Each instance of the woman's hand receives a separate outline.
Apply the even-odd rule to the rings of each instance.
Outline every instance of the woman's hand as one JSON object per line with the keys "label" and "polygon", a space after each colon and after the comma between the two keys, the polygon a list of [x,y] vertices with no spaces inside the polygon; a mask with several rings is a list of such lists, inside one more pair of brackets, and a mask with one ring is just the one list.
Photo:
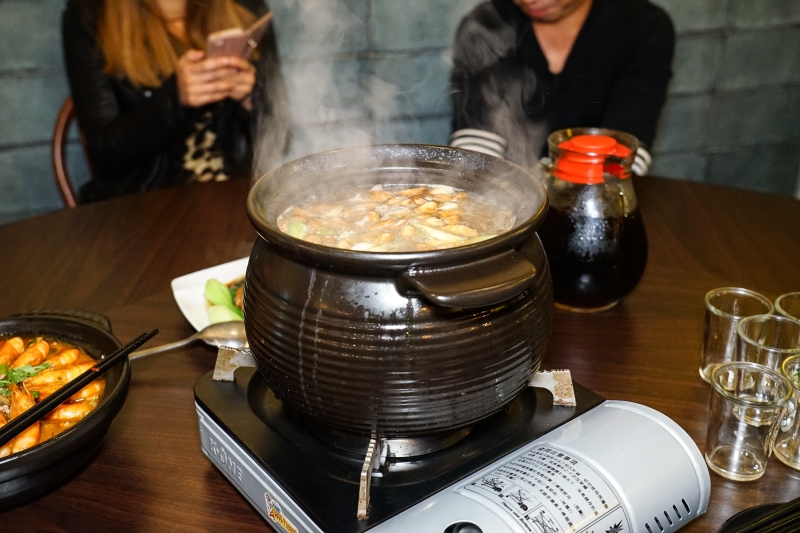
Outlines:
{"label": "woman's hand", "polygon": [[218,57],[206,58],[204,52],[199,50],[190,50],[180,57],[176,66],[176,75],[180,99],[183,104],[190,107],[198,107],[230,97],[237,101],[241,101],[249,96],[255,82],[255,69],[250,63],[243,59],[234,57]]}
{"label": "woman's hand", "polygon": [[234,83],[229,95],[232,99],[240,103],[246,110],[251,110],[252,104],[250,96],[252,92],[256,79],[255,74],[255,67],[248,61],[242,58],[233,56],[226,59],[231,60],[230,66],[235,70],[233,77]]}

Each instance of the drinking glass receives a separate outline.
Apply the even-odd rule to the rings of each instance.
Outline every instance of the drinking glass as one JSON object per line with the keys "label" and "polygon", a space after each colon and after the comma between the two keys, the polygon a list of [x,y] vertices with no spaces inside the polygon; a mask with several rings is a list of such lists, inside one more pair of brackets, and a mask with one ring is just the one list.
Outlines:
{"label": "drinking glass", "polygon": [[738,340],[737,360],[756,363],[763,365],[780,372],[784,360],[794,355],[800,355],[800,321],[777,315],[757,315],[742,319],[737,326]]}
{"label": "drinking glass", "polygon": [[791,382],[793,389],[793,395],[791,401],[787,403],[785,416],[781,421],[773,448],[776,457],[785,464],[800,471],[800,356],[792,356],[785,360],[782,366],[782,374]]}
{"label": "drinking glass", "polygon": [[784,409],[792,394],[792,386],[788,379],[775,370],[754,363],[734,362],[721,364],[713,370],[711,378],[712,390],[710,402],[709,423],[705,451],[705,459],[710,469],[728,479],[739,481],[750,481],[758,479],[764,474],[778,427],[784,413]]}
{"label": "drinking glass", "polygon": [[782,295],[775,300],[775,309],[780,315],[800,321],[800,292],[790,292]]}
{"label": "drinking glass", "polygon": [[700,375],[705,381],[710,383],[710,378],[713,368],[722,363],[734,361],[736,357],[737,334],[736,328],[740,320],[748,316],[773,313],[773,306],[770,300],[760,294],[743,288],[725,287],[711,290],[705,295],[705,303],[706,309],[704,327],[704,340],[699,371]]}

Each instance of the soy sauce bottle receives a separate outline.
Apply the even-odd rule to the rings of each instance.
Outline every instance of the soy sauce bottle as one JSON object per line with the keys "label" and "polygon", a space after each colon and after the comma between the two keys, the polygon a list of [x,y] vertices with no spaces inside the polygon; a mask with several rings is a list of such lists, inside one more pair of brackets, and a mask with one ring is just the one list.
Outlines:
{"label": "soy sauce bottle", "polygon": [[573,128],[554,132],[548,138],[550,161],[545,170],[545,183],[549,197],[549,212],[538,232],[550,263],[556,307],[576,311],[601,311],[613,307],[637,285],[644,271],[648,252],[646,235],[631,178],[631,166],[640,142],[632,135],[612,130],[593,128]]}

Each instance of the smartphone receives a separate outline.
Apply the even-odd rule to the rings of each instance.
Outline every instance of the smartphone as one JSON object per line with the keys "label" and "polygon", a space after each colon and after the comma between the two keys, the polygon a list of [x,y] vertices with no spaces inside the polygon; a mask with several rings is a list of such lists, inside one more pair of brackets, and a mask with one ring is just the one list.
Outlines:
{"label": "smartphone", "polygon": [[232,28],[211,33],[208,38],[207,57],[230,56],[235,56],[247,59],[258,45],[265,32],[268,25],[273,15],[271,11],[263,16],[252,24],[248,29]]}

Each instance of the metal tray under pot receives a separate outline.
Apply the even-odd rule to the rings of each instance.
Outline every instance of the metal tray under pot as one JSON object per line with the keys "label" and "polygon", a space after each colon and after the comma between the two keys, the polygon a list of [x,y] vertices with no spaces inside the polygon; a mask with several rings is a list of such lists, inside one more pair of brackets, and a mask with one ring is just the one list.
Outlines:
{"label": "metal tray under pot", "polygon": [[[256,183],[248,196],[247,214],[260,236],[252,252],[245,280],[244,314],[248,340],[264,379],[282,402],[322,425],[340,431],[366,435],[374,433],[389,437],[415,437],[465,428],[501,409],[526,387],[544,355],[551,330],[552,286],[546,255],[535,232],[547,213],[547,193],[531,173],[505,160],[467,150],[428,145],[381,145],[338,150],[302,158],[271,171]],[[511,230],[487,241],[451,249],[404,253],[375,253],[346,250],[309,243],[282,233],[275,224],[279,214],[292,205],[322,193],[324,188],[375,185],[446,185],[488,196],[512,209],[517,219]]]}

